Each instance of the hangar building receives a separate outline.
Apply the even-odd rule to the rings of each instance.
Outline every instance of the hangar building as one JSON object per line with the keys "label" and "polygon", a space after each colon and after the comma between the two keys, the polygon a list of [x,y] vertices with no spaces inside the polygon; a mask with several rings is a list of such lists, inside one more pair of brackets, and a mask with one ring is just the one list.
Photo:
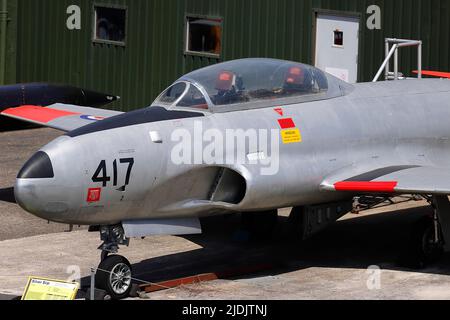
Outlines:
{"label": "hangar building", "polygon": [[[318,66],[350,82],[370,81],[384,59],[384,38],[390,37],[423,40],[423,68],[433,70],[450,71],[450,0],[222,0],[0,0],[0,84],[41,81],[64,83],[119,95],[123,98],[113,107],[125,111],[149,105],[159,92],[183,74],[206,65],[246,57],[268,57],[297,61]],[[400,70],[409,76],[417,67],[417,51],[405,49],[400,51]]]}

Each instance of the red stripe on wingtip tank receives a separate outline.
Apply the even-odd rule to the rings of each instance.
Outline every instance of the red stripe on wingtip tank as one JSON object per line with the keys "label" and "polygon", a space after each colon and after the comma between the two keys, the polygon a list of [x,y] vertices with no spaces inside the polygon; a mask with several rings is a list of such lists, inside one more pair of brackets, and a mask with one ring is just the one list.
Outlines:
{"label": "red stripe on wingtip tank", "polygon": [[34,106],[23,106],[21,107],[13,108],[3,111],[2,114],[8,115],[41,123],[47,123],[51,121],[62,117],[76,115],[80,115],[77,113],[67,111],[52,109],[42,107]]}
{"label": "red stripe on wingtip tank", "polygon": [[391,193],[395,191],[395,187],[399,184],[395,181],[383,182],[365,182],[349,181],[344,182],[339,182],[334,185],[336,191],[350,191],[373,192],[384,192]]}

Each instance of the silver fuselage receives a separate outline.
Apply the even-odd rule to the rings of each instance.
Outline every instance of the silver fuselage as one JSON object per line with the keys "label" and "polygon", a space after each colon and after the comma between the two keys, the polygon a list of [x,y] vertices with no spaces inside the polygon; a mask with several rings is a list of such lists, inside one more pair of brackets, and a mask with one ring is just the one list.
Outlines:
{"label": "silver fuselage", "polygon": [[[403,81],[356,84],[354,91],[345,96],[326,100],[297,104],[234,112],[207,114],[203,117],[140,124],[73,137],[62,136],[41,149],[50,156],[55,178],[39,179],[18,179],[15,186],[16,199],[24,209],[42,218],[58,222],[83,225],[114,224],[126,220],[194,217],[237,212],[253,212],[301,205],[326,203],[348,198],[350,194],[321,191],[320,186],[326,177],[355,164],[369,164],[376,162],[378,166],[413,165],[440,167],[449,166],[450,159],[450,80],[407,80]],[[229,129],[278,129],[279,114],[274,111],[274,107],[283,107],[284,118],[292,118],[301,132],[302,143],[280,144],[279,169],[275,175],[262,175],[260,165],[248,164],[220,165],[236,172],[245,179],[245,195],[238,204],[209,200],[207,196],[216,172],[207,169],[216,166],[203,164],[173,164],[171,153],[176,144],[171,135],[175,129],[184,128],[194,134],[195,123],[201,122],[204,129],[213,128],[223,132]],[[107,175],[111,178],[113,160],[119,161],[116,186],[93,183],[92,178],[103,159],[107,165]],[[118,190],[126,176],[127,164],[120,164],[120,159],[133,158],[134,164],[129,183],[124,190]],[[87,190],[95,187],[102,188],[100,202],[87,202]],[[150,132],[158,132],[161,141],[152,141]],[[259,151],[250,149],[245,152],[249,154]]]}

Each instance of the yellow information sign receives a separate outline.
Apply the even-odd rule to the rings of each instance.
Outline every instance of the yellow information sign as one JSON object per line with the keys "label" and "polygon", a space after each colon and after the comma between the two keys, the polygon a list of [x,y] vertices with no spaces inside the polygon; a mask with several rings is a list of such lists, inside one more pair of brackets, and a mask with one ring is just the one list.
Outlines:
{"label": "yellow information sign", "polygon": [[293,129],[289,129],[283,130],[281,132],[282,140],[284,144],[298,143],[302,142],[302,138],[300,130],[297,128]]}
{"label": "yellow information sign", "polygon": [[23,300],[74,300],[78,291],[79,287],[78,283],[55,280],[48,279],[42,278],[30,277],[24,293],[22,299]]}

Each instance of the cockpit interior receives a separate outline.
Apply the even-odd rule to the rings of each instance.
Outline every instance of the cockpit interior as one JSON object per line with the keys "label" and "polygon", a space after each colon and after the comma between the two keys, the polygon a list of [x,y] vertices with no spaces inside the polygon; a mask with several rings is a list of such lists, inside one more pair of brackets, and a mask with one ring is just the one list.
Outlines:
{"label": "cockpit interior", "polygon": [[314,67],[300,63],[271,59],[261,59],[256,58],[230,61],[201,69],[188,74],[177,81],[160,95],[152,105],[173,108],[188,108],[213,112],[223,112],[268,107],[280,104],[291,104],[331,98],[341,96],[345,93],[344,87],[348,89],[351,85],[344,82]]}

